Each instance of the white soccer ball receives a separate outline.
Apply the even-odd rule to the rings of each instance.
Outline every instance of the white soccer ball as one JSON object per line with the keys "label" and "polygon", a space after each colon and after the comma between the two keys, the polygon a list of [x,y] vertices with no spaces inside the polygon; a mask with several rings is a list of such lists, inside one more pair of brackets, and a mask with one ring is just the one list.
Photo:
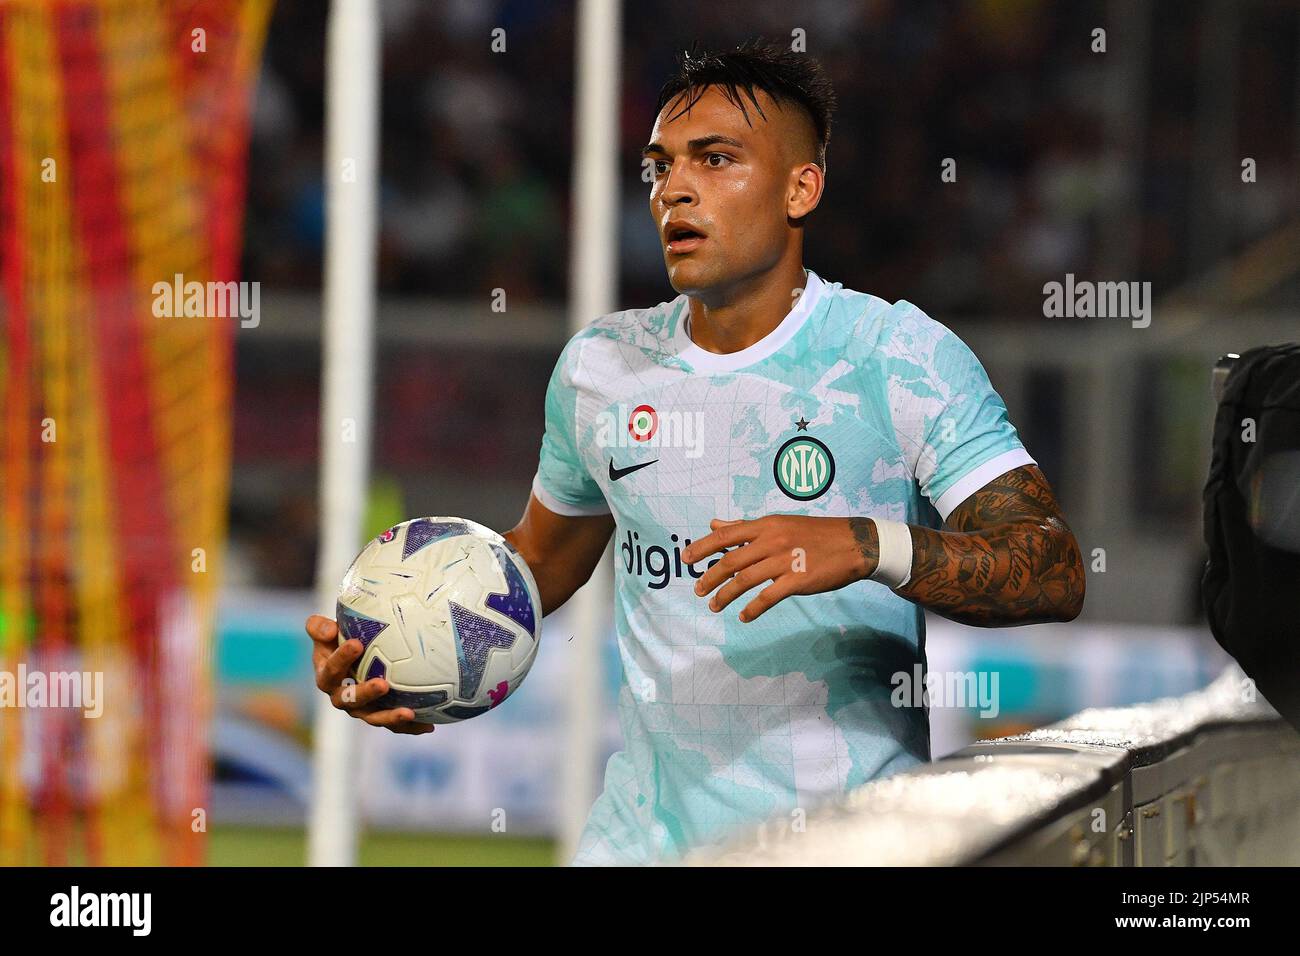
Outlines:
{"label": "white soccer ball", "polygon": [[353,674],[359,682],[382,676],[389,682],[389,692],[377,702],[381,708],[409,707],[420,722],[438,724],[469,719],[497,706],[519,687],[535,659],[540,640],[541,604],[536,582],[525,562],[503,537],[478,523],[455,517],[426,517],[406,521],[377,536],[360,553],[343,578],[336,609],[340,645],[354,637],[366,645]]}

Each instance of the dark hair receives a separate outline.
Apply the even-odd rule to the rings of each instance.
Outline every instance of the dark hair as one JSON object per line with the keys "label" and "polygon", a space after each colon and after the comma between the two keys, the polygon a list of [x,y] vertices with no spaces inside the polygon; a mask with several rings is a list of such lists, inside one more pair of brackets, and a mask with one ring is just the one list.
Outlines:
{"label": "dark hair", "polygon": [[796,103],[807,112],[815,127],[817,143],[815,160],[825,173],[827,148],[836,101],[832,85],[821,65],[812,58],[760,37],[754,37],[725,52],[704,49],[699,41],[679,54],[677,71],[662,88],[655,109],[655,115],[682,93],[688,93],[687,102],[673,118],[689,110],[709,86],[716,85],[730,101],[740,109],[748,122],[749,115],[740,92],[744,91],[761,116],[765,116],[754,92],[755,88],[763,90],[779,105],[786,101]]}

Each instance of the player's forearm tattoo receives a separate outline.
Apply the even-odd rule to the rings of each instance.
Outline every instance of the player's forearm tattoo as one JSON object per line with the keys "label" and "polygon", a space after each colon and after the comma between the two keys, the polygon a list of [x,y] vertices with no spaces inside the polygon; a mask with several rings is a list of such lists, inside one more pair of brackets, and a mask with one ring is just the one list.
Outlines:
{"label": "player's forearm tattoo", "polygon": [[952,530],[940,531],[911,526],[914,554],[911,580],[898,593],[952,620],[979,626],[1019,625],[1074,618],[1082,606],[1085,588],[1083,563],[1075,537],[1062,518],[1047,481],[1036,467],[1027,466],[1010,471],[975,494],[950,514],[947,523]]}
{"label": "player's forearm tattoo", "polygon": [[851,517],[848,522],[857,546],[866,563],[864,573],[868,576],[876,571],[878,565],[879,547],[879,538],[875,523],[869,518]]}

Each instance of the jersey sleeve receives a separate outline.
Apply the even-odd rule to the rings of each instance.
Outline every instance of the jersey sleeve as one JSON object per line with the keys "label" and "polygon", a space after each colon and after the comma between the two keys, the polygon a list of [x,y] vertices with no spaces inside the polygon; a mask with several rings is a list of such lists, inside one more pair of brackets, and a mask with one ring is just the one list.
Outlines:
{"label": "jersey sleeve", "polygon": [[548,383],[545,400],[545,428],[540,452],[538,469],[532,484],[532,492],[548,510],[565,516],[579,516],[604,514],[610,511],[601,489],[584,464],[579,449],[579,408],[581,392],[575,383],[575,371],[581,356],[581,338],[575,338],[562,351]]}
{"label": "jersey sleeve", "polygon": [[1003,473],[1028,464],[1037,464],[1022,444],[1003,403],[975,354],[956,334],[909,303],[899,301],[894,308],[900,312],[885,345],[885,368],[889,406],[899,444],[920,488],[943,520],[965,499]]}

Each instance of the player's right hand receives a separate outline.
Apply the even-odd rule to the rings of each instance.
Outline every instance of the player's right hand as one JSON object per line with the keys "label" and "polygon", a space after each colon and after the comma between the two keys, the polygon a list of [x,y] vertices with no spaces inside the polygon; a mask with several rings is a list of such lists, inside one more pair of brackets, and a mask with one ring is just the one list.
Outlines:
{"label": "player's right hand", "polygon": [[305,627],[313,642],[313,665],[318,689],[329,696],[334,707],[375,726],[385,727],[394,733],[421,734],[432,732],[435,725],[416,722],[414,712],[409,708],[380,709],[373,703],[389,691],[388,682],[382,677],[357,683],[351,676],[352,668],[364,650],[361,641],[352,639],[339,646],[337,622],[321,615],[312,615],[307,619]]}

